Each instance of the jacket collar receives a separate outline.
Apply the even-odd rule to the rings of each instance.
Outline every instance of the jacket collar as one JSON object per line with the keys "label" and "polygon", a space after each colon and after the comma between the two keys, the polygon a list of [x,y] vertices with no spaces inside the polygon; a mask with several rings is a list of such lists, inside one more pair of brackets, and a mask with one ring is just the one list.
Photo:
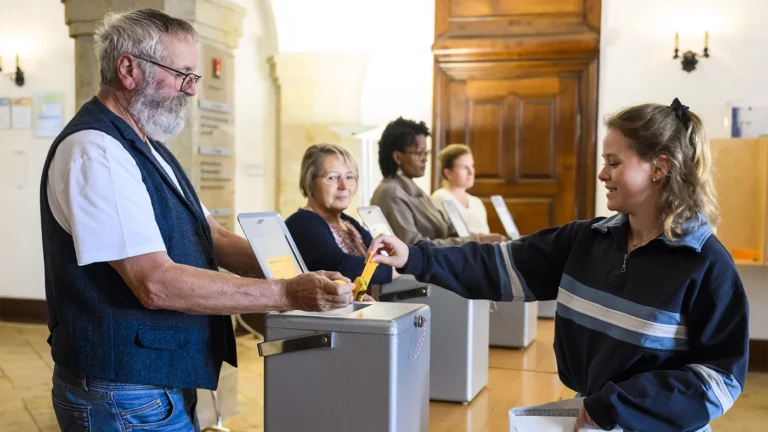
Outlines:
{"label": "jacket collar", "polygon": [[408,195],[419,198],[425,196],[424,192],[413,180],[406,177],[402,174],[398,173],[393,179],[397,182]]}
{"label": "jacket collar", "polygon": [[[699,253],[702,246],[707,239],[713,234],[710,226],[701,214],[697,214],[684,223],[684,231],[687,233],[675,240],[671,240],[664,234],[658,237],[667,245],[673,247],[687,247]],[[605,234],[610,232],[615,233],[618,229],[623,228],[629,221],[628,215],[620,213],[604,219],[592,225],[593,229]]]}

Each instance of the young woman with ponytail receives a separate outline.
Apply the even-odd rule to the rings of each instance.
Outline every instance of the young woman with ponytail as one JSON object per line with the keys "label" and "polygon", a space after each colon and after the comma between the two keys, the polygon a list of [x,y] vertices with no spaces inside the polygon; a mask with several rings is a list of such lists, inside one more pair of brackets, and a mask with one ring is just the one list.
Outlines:
{"label": "young woman with ponytail", "polygon": [[388,252],[373,259],[469,298],[513,301],[558,300],[554,345],[561,382],[584,398],[576,427],[588,425],[607,430],[617,427],[634,431],[708,431],[710,422],[727,411],[742,392],[748,364],[748,302],[733,260],[712,231],[719,220],[709,146],[701,119],[676,98],[670,106],[647,104],[625,109],[608,118],[603,150],[604,166],[597,177],[606,187],[607,207],[618,214],[546,229],[514,241],[492,244],[469,243],[459,247],[439,247],[427,242],[409,247],[393,237],[383,236],[373,240],[370,252]]}

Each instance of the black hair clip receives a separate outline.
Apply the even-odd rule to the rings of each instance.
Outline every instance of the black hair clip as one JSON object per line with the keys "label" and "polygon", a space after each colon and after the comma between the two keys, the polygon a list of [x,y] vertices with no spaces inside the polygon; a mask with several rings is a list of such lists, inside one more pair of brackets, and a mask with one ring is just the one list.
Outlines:
{"label": "black hair clip", "polygon": [[670,108],[674,111],[676,116],[683,124],[687,128],[689,125],[689,118],[686,114],[690,107],[684,105],[680,102],[678,98],[675,98],[670,106]]}

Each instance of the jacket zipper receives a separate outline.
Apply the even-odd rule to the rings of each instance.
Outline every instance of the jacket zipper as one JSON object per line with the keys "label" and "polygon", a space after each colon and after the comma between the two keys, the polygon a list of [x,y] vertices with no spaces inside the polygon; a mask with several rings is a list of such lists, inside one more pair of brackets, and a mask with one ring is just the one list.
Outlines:
{"label": "jacket zipper", "polygon": [[628,261],[629,253],[626,253],[624,256],[623,262],[620,271],[620,273],[624,273],[626,271],[627,261]]}

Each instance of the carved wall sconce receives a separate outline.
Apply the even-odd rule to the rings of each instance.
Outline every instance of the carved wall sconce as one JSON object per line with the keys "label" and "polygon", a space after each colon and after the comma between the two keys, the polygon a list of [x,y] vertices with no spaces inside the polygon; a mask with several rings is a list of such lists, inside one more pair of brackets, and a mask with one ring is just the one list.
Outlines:
{"label": "carved wall sconce", "polygon": [[[15,83],[19,87],[23,86],[25,82],[24,73],[20,66],[20,62],[18,52],[16,55],[16,71],[7,74]],[[3,71],[2,66],[2,59],[0,56],[0,75]]]}
{"label": "carved wall sconce", "polygon": [[[695,70],[698,60],[699,54],[690,50],[688,50],[682,54],[681,66],[683,70],[690,73],[691,71]],[[708,39],[708,31],[705,31],[703,53],[700,57],[709,58]],[[680,58],[679,51],[679,36],[677,31],[675,37],[675,46],[673,59],[677,59]]]}

